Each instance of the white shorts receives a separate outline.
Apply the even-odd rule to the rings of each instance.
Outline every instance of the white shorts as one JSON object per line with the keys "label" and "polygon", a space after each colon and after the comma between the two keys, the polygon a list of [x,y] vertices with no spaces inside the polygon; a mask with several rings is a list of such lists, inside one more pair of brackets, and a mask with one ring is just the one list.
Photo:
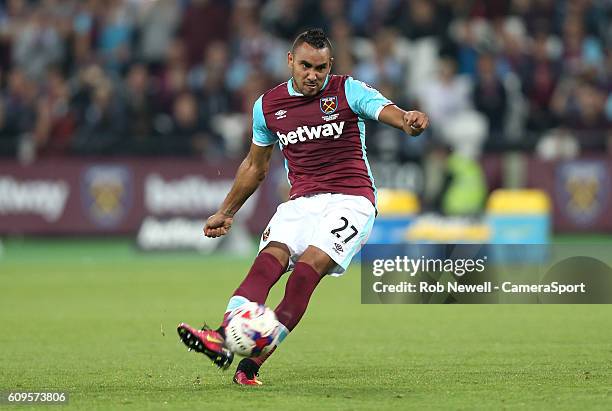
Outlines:
{"label": "white shorts", "polygon": [[285,244],[291,253],[288,270],[291,270],[308,246],[315,246],[330,256],[338,264],[326,274],[341,275],[346,269],[354,256],[366,242],[372,229],[376,212],[374,207],[370,201],[364,197],[351,195],[326,193],[293,199],[279,205],[276,212],[270,221],[262,236],[259,247],[260,251],[272,241]]}

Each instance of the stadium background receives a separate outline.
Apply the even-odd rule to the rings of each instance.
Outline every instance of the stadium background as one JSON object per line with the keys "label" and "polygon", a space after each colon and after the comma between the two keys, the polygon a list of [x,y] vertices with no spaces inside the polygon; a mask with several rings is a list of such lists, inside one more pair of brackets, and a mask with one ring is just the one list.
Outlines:
{"label": "stadium background", "polygon": [[[172,328],[177,321],[216,322],[227,298],[250,264],[256,240],[288,188],[279,152],[267,181],[239,215],[232,235],[221,241],[208,241],[201,236],[202,221],[222,200],[249,145],[252,103],[265,89],[287,80],[286,53],[295,34],[307,27],[324,27],[334,46],[334,73],[351,74],[375,87],[401,106],[427,111],[433,126],[422,136],[413,140],[390,128],[368,122],[368,152],[378,187],[391,194],[390,214],[380,220],[403,230],[389,241],[403,241],[407,224],[432,221],[435,233],[460,224],[475,228],[490,224],[491,202],[485,198],[497,189],[519,194],[508,208],[512,224],[532,225],[523,215],[535,212],[542,223],[536,234],[554,242],[612,242],[612,77],[612,5],[606,0],[509,0],[495,1],[358,0],[180,1],[162,0],[0,1],[0,263],[2,330],[37,329],[44,343],[3,332],[0,389],[57,387],[69,390],[81,408],[183,406],[202,399],[202,390],[227,406],[249,396],[228,391],[227,379],[201,367],[204,362],[178,351]],[[345,278],[325,284],[315,295],[316,304],[270,366],[266,402],[281,407],[290,393],[299,402],[350,408],[413,406],[471,408],[476,402],[484,408],[589,404],[596,408],[609,402],[609,355],[604,347],[610,337],[608,308],[532,307],[457,308],[404,306],[397,308],[359,306],[359,272],[353,268]],[[324,332],[330,342],[317,352],[309,339]],[[533,192],[545,195],[533,211],[520,206],[533,203]],[[302,374],[292,368],[303,356],[309,360]],[[385,330],[383,337],[360,325],[371,323]],[[516,236],[513,241],[532,242],[533,232]],[[339,375],[329,376],[329,357]],[[279,287],[270,297],[276,302],[283,288]],[[353,349],[343,349],[350,334]]]}

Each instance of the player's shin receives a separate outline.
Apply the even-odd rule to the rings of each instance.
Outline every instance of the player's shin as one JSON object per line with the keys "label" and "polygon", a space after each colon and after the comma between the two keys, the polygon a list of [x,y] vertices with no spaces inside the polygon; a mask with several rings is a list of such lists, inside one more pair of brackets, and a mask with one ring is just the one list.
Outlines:
{"label": "player's shin", "polygon": [[275,310],[277,318],[289,331],[293,330],[300,320],[305,312],[312,294],[319,283],[322,277],[312,266],[303,262],[297,262],[294,270],[287,282],[284,296],[282,300]]}
{"label": "player's shin", "polygon": [[272,350],[265,354],[258,357],[242,359],[238,367],[238,371],[243,371],[249,376],[255,376],[262,364],[269,358],[289,332],[295,328],[305,312],[312,294],[321,280],[322,276],[312,267],[308,264],[301,262],[297,262],[293,272],[288,279],[283,299],[275,310],[276,315],[281,327],[280,333],[277,345]]}
{"label": "player's shin", "polygon": [[246,277],[236,290],[228,303],[220,329],[220,333],[227,326],[230,312],[239,307],[243,304],[250,301],[260,304],[264,304],[267,298],[269,291],[280,278],[285,271],[285,267],[272,255],[263,251],[257,256]]}
{"label": "player's shin", "polygon": [[244,358],[239,364],[233,381],[239,384],[261,384],[256,377],[261,366],[275,351],[281,342],[285,339],[289,332],[295,328],[305,312],[312,294],[319,283],[322,277],[315,269],[308,264],[301,262],[297,262],[293,272],[288,279],[283,299],[274,311],[280,324],[279,337],[275,347],[265,354],[258,357],[248,358]]}

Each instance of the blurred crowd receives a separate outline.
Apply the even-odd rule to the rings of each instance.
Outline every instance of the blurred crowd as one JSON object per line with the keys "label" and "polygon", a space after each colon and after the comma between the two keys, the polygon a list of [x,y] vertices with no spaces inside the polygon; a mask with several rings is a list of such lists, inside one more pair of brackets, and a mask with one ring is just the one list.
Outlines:
{"label": "blurred crowd", "polygon": [[0,155],[25,159],[71,155],[186,155],[207,158],[242,155],[249,146],[252,103],[269,87],[289,79],[285,56],[295,35],[307,27],[322,27],[331,38],[334,48],[334,72],[351,75],[372,85],[403,107],[422,109],[429,114],[432,126],[427,139],[411,140],[388,128],[370,124],[369,146],[375,155],[408,158],[422,154],[432,140],[476,155],[483,151],[536,150],[546,157],[571,156],[581,152],[609,150],[612,143],[612,2],[608,0],[245,0],[222,1],[194,0],[1,0],[0,5]]}

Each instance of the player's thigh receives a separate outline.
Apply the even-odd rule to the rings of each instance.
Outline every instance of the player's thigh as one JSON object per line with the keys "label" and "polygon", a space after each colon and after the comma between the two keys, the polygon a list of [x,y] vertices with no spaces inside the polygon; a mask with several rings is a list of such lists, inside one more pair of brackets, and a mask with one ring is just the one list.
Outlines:
{"label": "player's thigh", "polygon": [[342,195],[335,195],[333,200],[326,208],[319,225],[315,236],[310,244],[324,251],[339,266],[333,273],[342,273],[346,268],[354,256],[361,248],[368,238],[372,228],[376,212],[374,207],[365,197]]}
{"label": "player's thigh", "polygon": [[300,198],[280,204],[262,235],[259,247],[260,252],[269,246],[270,244],[277,243],[284,245],[290,257],[288,270],[292,268],[292,261],[302,254],[308,245],[306,240],[312,235],[313,225],[310,221],[304,198]]}

